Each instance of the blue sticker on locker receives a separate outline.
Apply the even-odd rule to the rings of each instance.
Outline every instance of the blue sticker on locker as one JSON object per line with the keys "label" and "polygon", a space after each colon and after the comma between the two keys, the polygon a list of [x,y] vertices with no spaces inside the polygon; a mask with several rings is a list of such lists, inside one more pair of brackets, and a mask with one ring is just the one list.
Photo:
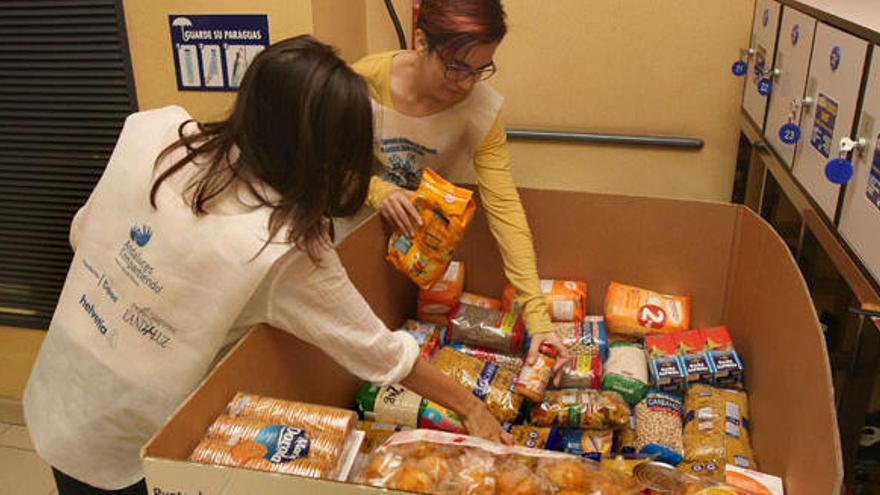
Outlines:
{"label": "blue sticker on locker", "polygon": [[247,67],[260,51],[269,46],[268,20],[266,15],[169,15],[169,25],[178,86],[178,90],[203,91],[236,91]]}
{"label": "blue sticker on locker", "polygon": [[824,94],[820,93],[817,99],[812,137],[810,142],[815,149],[826,158],[830,158],[833,136],[838,110],[838,104],[833,100]]}
{"label": "blue sticker on locker", "polygon": [[850,161],[842,158],[837,158],[832,160],[831,160],[826,164],[825,173],[827,179],[833,183],[838,184],[844,184],[850,180],[853,174],[853,167]]}
{"label": "blue sticker on locker", "polygon": [[873,155],[872,166],[870,171],[866,193],[867,199],[879,209],[880,209],[880,136],[878,136],[875,146],[875,150]]}
{"label": "blue sticker on locker", "polygon": [[763,96],[768,96],[772,91],[772,85],[773,87],[772,81],[768,78],[763,78],[758,82],[757,89],[758,93]]}
{"label": "blue sticker on locker", "polygon": [[831,52],[830,57],[830,64],[832,71],[836,71],[841,63],[842,53],[841,47],[837,46],[834,46]]}
{"label": "blue sticker on locker", "polygon": [[748,64],[741,60],[736,62],[732,66],[732,73],[736,76],[741,76],[745,75],[748,71]]}
{"label": "blue sticker on locker", "polygon": [[800,32],[800,26],[799,24],[795,24],[792,29],[791,34],[791,45],[796,46],[799,40]]}
{"label": "blue sticker on locker", "polygon": [[779,133],[779,137],[782,142],[786,144],[792,145],[797,143],[800,139],[801,135],[801,131],[799,126],[795,124],[791,123],[787,123],[780,128]]}
{"label": "blue sticker on locker", "polygon": [[762,24],[765,28],[768,25],[770,17],[770,13],[769,8],[767,8],[763,11],[762,18]]}

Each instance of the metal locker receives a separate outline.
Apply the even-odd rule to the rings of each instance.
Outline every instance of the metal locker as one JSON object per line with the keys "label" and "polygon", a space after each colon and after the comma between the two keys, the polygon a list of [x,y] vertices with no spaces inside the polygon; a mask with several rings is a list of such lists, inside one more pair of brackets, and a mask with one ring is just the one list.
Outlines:
{"label": "metal locker", "polygon": [[814,101],[810,112],[804,112],[800,125],[803,143],[796,150],[793,168],[794,175],[829,219],[834,220],[841,187],[826,178],[825,171],[827,162],[840,156],[840,140],[851,136],[863,73],[868,42],[820,22],[817,26],[810,66],[806,95]]}
{"label": "metal locker", "polygon": [[772,79],[772,69],[781,8],[780,4],[773,0],[756,0],[755,11],[750,48],[755,51],[752,54],[743,97],[743,108],[759,128],[763,128],[767,105],[767,96],[762,94],[759,89],[764,79]]}
{"label": "metal locker", "polygon": [[844,199],[842,204],[839,230],[844,238],[850,245],[878,282],[880,282],[880,46],[875,45],[856,137],[856,142],[864,138],[863,146],[856,149],[853,153],[852,162],[854,169],[853,177],[847,185]]}
{"label": "metal locker", "polygon": [[[779,72],[772,85],[764,134],[770,144],[790,169],[792,165],[796,148],[802,141],[802,134],[797,126],[801,119],[802,112],[808,112],[811,102],[804,99],[810,61],[817,21],[811,17],[787,6],[783,7],[774,67]],[[787,124],[793,124],[784,129]]]}

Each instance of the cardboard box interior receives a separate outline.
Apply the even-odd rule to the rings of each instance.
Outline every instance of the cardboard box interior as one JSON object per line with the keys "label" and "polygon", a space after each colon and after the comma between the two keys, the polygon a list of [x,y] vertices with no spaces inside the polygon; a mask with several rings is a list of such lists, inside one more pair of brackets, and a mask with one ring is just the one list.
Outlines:
{"label": "cardboard box interior", "polygon": [[[743,207],[716,203],[532,190],[520,190],[535,242],[541,277],[579,279],[587,281],[591,314],[602,314],[606,286],[612,280],[665,292],[692,296],[692,328],[727,324],[746,368],[750,400],[752,439],[760,470],[785,478],[788,494],[837,494],[842,480],[842,465],[828,361],[821,331],[801,274],[783,242],[762,219]],[[235,393],[242,391],[349,408],[360,382],[324,353],[282,331],[260,326],[232,351],[144,449],[148,484],[153,476],[167,480],[161,468],[185,461],[207,428]],[[351,279],[378,314],[392,329],[415,313],[416,287],[383,260],[387,233],[377,217],[365,223],[338,247]],[[466,291],[498,297],[506,284],[501,258],[481,207],[455,257],[466,264]],[[365,489],[341,484],[273,475],[291,483],[307,483],[310,489]],[[243,471],[225,468],[224,476]]]}

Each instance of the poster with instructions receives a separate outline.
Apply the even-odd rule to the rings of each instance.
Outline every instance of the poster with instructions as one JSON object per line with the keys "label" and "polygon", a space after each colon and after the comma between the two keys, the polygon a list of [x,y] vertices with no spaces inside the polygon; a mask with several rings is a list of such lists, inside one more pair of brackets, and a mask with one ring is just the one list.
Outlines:
{"label": "poster with instructions", "polygon": [[269,45],[268,20],[266,15],[175,15],[169,15],[169,24],[178,90],[184,91],[236,91],[250,62],[264,49]]}

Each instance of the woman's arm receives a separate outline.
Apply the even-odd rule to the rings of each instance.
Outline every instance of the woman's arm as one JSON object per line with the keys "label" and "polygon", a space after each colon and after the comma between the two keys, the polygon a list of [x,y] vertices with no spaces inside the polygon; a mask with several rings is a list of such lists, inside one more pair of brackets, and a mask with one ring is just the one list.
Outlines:
{"label": "woman's arm", "polygon": [[460,414],[469,432],[475,435],[494,440],[503,439],[503,432],[499,424],[480,401],[466,389],[425,361],[419,359],[419,348],[414,338],[406,332],[389,330],[375,314],[350,281],[335,251],[329,248],[323,252],[320,264],[314,264],[304,252],[293,250],[276,263],[271,282],[261,287],[252,299],[257,301],[267,298],[266,319],[269,324],[288,331],[301,339],[322,349],[334,360],[359,378],[382,385],[401,383],[416,392]]}
{"label": "woman's arm", "polygon": [[474,163],[481,200],[486,213],[490,229],[498,244],[502,256],[506,276],[516,290],[525,324],[532,338],[528,361],[533,364],[539,345],[544,342],[550,343],[559,350],[560,357],[557,361],[557,384],[560,377],[558,372],[565,365],[570,354],[553,332],[545,297],[541,291],[532,236],[511,171],[511,158],[506,145],[506,131],[500,113],[475,155]]}
{"label": "woman's arm", "polygon": [[488,411],[484,404],[476,396],[423,359],[418,359],[408,377],[401,382],[405,387],[421,395],[429,398],[433,401],[456,412],[461,418],[468,432],[474,435],[491,440],[510,444],[512,440],[511,436],[502,429],[499,423]]}

